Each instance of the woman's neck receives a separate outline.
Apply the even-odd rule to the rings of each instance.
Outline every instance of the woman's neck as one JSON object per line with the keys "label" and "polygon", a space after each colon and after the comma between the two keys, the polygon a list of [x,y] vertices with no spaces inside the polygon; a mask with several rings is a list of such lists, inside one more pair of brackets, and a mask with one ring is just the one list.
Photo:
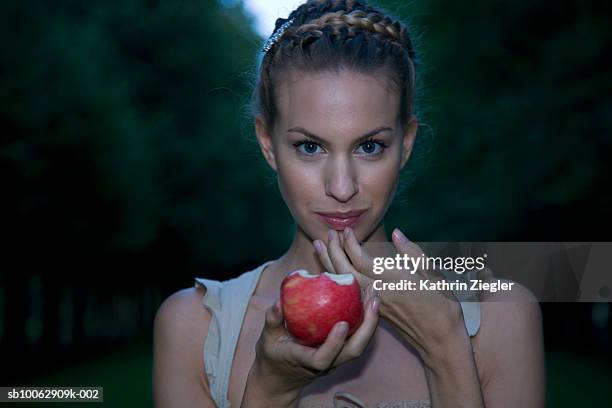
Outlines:
{"label": "woman's neck", "polygon": [[[291,245],[286,253],[266,268],[260,280],[257,290],[257,293],[271,295],[275,297],[279,295],[280,283],[285,276],[290,272],[299,269],[303,269],[315,274],[319,274],[325,271],[325,269],[320,261],[310,238],[298,227]],[[381,223],[377,229],[363,242],[383,242],[388,240],[385,231],[384,223]],[[327,245],[327,239],[323,242]]]}

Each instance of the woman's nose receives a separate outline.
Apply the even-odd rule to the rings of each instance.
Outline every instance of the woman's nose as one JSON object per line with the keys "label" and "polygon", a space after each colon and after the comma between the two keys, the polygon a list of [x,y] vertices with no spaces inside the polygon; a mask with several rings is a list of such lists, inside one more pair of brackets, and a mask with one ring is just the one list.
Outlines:
{"label": "woman's nose", "polygon": [[339,157],[329,161],[326,171],[326,179],[325,186],[326,194],[334,198],[340,202],[347,202],[359,191],[358,187],[356,171],[349,158],[343,157]]}

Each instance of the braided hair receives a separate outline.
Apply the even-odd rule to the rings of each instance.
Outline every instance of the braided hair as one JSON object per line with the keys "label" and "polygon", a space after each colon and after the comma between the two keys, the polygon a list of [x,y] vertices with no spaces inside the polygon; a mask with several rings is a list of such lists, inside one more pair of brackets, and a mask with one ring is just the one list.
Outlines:
{"label": "braided hair", "polygon": [[416,71],[416,55],[407,27],[381,8],[372,6],[361,0],[309,0],[290,13],[287,19],[277,18],[273,35],[278,37],[265,52],[259,66],[251,103],[253,113],[263,117],[269,130],[273,128],[278,116],[278,108],[275,102],[275,81],[282,72],[294,70],[301,72],[337,72],[343,68],[362,73],[380,73],[386,76],[392,86],[399,91],[401,95],[399,120],[402,126],[406,125],[414,110]]}

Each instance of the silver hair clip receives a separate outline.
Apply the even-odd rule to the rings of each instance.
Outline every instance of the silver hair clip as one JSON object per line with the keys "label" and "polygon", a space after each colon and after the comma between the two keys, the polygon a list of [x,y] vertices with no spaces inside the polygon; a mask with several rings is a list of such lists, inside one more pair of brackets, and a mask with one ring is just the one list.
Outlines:
{"label": "silver hair clip", "polygon": [[287,28],[293,23],[294,19],[295,18],[292,18],[284,23],[266,42],[263,47],[262,46],[261,52],[266,53],[282,35]]}

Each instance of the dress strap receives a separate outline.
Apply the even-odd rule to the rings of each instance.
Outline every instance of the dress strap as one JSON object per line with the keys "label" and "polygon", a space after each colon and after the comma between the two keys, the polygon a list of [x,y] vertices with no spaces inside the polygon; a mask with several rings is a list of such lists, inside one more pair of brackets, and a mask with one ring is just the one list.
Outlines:
{"label": "dress strap", "polygon": [[350,393],[341,391],[337,391],[334,395],[333,400],[333,408],[368,408],[366,404],[362,402],[359,398],[354,395]]}
{"label": "dress strap", "polygon": [[478,293],[475,291],[470,289],[470,281],[473,279],[479,279],[479,271],[473,270],[467,272],[463,274],[457,274],[453,271],[445,270],[441,270],[443,274],[448,281],[460,281],[466,283],[468,290],[451,290],[459,302],[461,307],[465,326],[470,337],[475,336],[479,330],[481,322],[481,305],[478,298]]}
{"label": "dress strap", "polygon": [[230,374],[233,357],[248,304],[259,279],[261,272],[272,260],[255,269],[245,273],[236,278],[222,282],[200,278],[195,278],[195,286],[202,285],[207,289],[202,301],[204,305],[211,315],[211,320],[204,346],[203,353],[204,363],[212,397],[218,408],[230,408],[230,403],[227,398]]}

